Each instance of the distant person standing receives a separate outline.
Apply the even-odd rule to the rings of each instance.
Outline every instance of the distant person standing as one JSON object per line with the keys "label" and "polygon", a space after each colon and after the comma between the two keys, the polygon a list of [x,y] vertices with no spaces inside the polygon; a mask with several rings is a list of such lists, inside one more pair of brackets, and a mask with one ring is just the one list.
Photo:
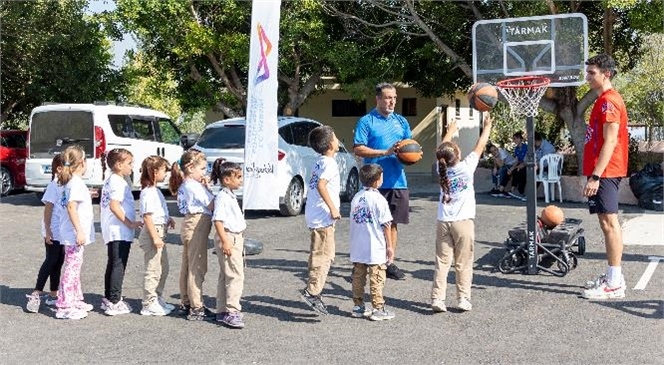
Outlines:
{"label": "distant person standing", "polygon": [[587,60],[586,80],[590,86],[598,95],[591,112],[586,134],[583,158],[583,172],[588,179],[583,191],[584,196],[588,197],[589,212],[597,215],[603,233],[608,265],[607,273],[601,275],[581,293],[584,298],[593,300],[625,297],[626,284],[621,269],[623,246],[621,228],[618,218],[618,190],[621,179],[627,175],[629,138],[627,129],[628,117],[623,98],[612,86],[611,79],[616,73],[615,61],[609,55],[601,54]]}
{"label": "distant person standing", "polygon": [[[380,83],[375,87],[376,101],[376,107],[366,115],[359,119],[355,129],[354,140],[354,153],[358,156],[363,157],[365,164],[375,163],[381,166],[383,170],[383,183],[379,192],[387,199],[393,219],[391,227],[391,240],[393,250],[396,258],[398,224],[409,224],[409,192],[404,167],[398,160],[395,154],[395,146],[399,141],[412,138],[412,133],[408,121],[399,114],[394,113],[397,97],[396,88],[390,83]],[[387,277],[392,279],[401,280],[405,279],[405,274],[392,262],[387,268]]]}

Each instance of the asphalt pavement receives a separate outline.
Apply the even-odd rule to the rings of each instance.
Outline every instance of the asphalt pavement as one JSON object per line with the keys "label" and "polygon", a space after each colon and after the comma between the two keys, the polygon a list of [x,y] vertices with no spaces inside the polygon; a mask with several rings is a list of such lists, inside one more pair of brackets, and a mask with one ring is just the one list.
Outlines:
{"label": "asphalt pavement", "polygon": [[[213,322],[189,322],[179,317],[145,317],[135,313],[108,318],[100,310],[106,254],[97,222],[97,242],[86,248],[81,279],[86,300],[96,308],[85,320],[73,321],[55,319],[53,311],[43,306],[38,314],[25,313],[25,295],[31,292],[44,254],[40,236],[40,218],[44,209],[33,194],[16,194],[1,199],[0,206],[0,326],[5,334],[0,337],[0,362],[4,364],[45,363],[86,363],[343,364],[351,363],[486,364],[664,364],[664,261],[664,237],[660,237],[662,215],[631,206],[622,206],[621,221],[635,233],[625,233],[629,237],[649,231],[650,241],[640,238],[625,247],[623,268],[628,288],[625,300],[589,301],[578,296],[584,283],[606,269],[603,238],[595,216],[590,216],[584,203],[560,203],[567,218],[582,219],[588,250],[579,260],[578,267],[562,278],[551,275],[501,274],[495,266],[505,252],[504,243],[510,228],[525,220],[526,203],[477,193],[475,264],[472,293],[473,311],[463,313],[456,310],[454,275],[450,274],[447,303],[450,312],[435,314],[429,308],[433,267],[437,188],[430,179],[411,180],[411,224],[400,226],[396,263],[406,272],[406,281],[388,280],[384,293],[388,307],[397,315],[392,321],[375,322],[349,317],[352,306],[348,252],[349,242],[348,203],[342,203],[342,218],[336,229],[336,257],[323,294],[331,314],[320,317],[301,301],[297,292],[305,286],[309,239],[303,216],[279,217],[277,212],[248,212],[246,237],[261,241],[265,246],[262,254],[247,257],[242,303],[246,327],[241,330],[228,329]],[[164,294],[169,302],[178,304],[178,279],[182,246],[178,235],[182,219],[171,199],[168,203],[178,226],[167,238],[171,270]],[[139,308],[142,294],[142,250],[135,244],[131,251],[122,294],[134,308]],[[218,268],[216,257],[208,250],[208,271],[203,290],[206,305],[214,309]]]}

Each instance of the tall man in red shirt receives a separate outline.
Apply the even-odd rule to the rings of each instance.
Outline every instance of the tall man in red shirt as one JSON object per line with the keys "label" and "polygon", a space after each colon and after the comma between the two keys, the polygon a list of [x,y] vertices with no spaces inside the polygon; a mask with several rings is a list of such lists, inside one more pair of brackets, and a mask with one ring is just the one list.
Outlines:
{"label": "tall man in red shirt", "polygon": [[621,96],[612,86],[611,79],[616,73],[615,61],[609,55],[601,54],[587,60],[586,80],[590,86],[598,95],[591,112],[586,134],[583,158],[583,174],[589,178],[582,193],[587,197],[590,214],[597,214],[600,226],[603,232],[608,265],[607,273],[603,274],[583,291],[582,296],[588,299],[624,298],[626,286],[621,269],[623,246],[621,227],[618,218],[618,190],[621,179],[627,176],[629,138],[627,129],[628,117],[625,105]]}

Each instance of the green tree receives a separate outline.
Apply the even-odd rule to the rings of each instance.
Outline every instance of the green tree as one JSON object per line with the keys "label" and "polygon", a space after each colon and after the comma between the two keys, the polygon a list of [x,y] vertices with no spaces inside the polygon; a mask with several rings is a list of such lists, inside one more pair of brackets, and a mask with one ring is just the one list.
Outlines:
{"label": "green tree", "polygon": [[[644,54],[634,68],[628,72],[617,76],[615,84],[625,98],[631,123],[647,125],[648,134],[647,139],[652,140],[655,131],[664,127],[664,83],[661,82],[664,78],[664,34],[654,34],[645,38]],[[663,137],[660,132],[659,138]]]}
{"label": "green tree", "polygon": [[[661,18],[651,14],[664,14],[662,1],[640,0],[614,0],[599,2],[570,1],[566,2],[549,0],[541,2],[503,1],[460,1],[450,2],[399,0],[387,2],[376,0],[364,0],[352,2],[328,2],[327,7],[331,13],[347,21],[348,30],[363,33],[368,38],[390,34],[395,42],[402,45],[395,56],[409,59],[404,65],[405,81],[415,86],[426,95],[436,96],[450,93],[470,86],[472,78],[472,41],[470,36],[473,23],[479,20],[577,12],[585,13],[589,22],[589,43],[592,53],[608,52],[616,58],[624,71],[631,69],[635,65],[642,53],[641,47],[643,35],[661,28]],[[540,102],[540,109],[556,116],[556,123],[563,122],[569,131],[577,156],[581,161],[586,128],[584,113],[597,97],[591,90],[579,95],[576,87],[565,87],[550,90]]]}
{"label": "green tree", "polygon": [[121,78],[119,73],[111,68],[111,60],[110,43],[107,39],[104,30],[94,17],[85,14],[87,0],[37,1],[4,1],[0,2],[0,16],[1,84],[0,101],[2,110],[0,121],[4,125],[10,127],[24,126],[32,108],[46,101],[61,102],[91,102],[104,99],[115,99],[121,92]]}
{"label": "green tree", "polygon": [[[156,67],[167,68],[172,71],[177,83],[178,94],[183,109],[211,108],[230,117],[243,115],[246,109],[251,15],[251,2],[228,0],[214,0],[202,2],[187,0],[119,0],[116,17],[126,31],[136,34],[140,48]],[[294,113],[310,95],[320,89],[323,84],[323,76],[333,75],[348,85],[386,71],[375,67],[380,62],[380,56],[374,56],[379,48],[374,46],[358,35],[348,34],[339,19],[325,13],[322,0],[302,0],[298,1],[283,1],[281,8],[278,75],[279,85],[279,102],[284,114]]]}

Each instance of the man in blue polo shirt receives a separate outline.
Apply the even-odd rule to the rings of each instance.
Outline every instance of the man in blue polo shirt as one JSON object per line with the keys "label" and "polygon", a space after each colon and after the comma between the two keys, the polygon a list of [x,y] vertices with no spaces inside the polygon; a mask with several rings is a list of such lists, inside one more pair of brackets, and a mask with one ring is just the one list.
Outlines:
{"label": "man in blue polo shirt", "polygon": [[[365,164],[372,163],[379,164],[383,169],[383,183],[379,191],[388,201],[393,219],[391,226],[391,234],[393,249],[396,258],[398,224],[409,224],[409,192],[404,167],[395,156],[395,146],[399,141],[412,138],[412,133],[408,121],[400,115],[394,113],[397,97],[396,88],[387,82],[376,85],[376,107],[358,121],[354,136],[354,153],[358,156],[363,157]],[[404,273],[393,263],[388,263],[386,273],[387,277],[398,280],[406,279]]]}

